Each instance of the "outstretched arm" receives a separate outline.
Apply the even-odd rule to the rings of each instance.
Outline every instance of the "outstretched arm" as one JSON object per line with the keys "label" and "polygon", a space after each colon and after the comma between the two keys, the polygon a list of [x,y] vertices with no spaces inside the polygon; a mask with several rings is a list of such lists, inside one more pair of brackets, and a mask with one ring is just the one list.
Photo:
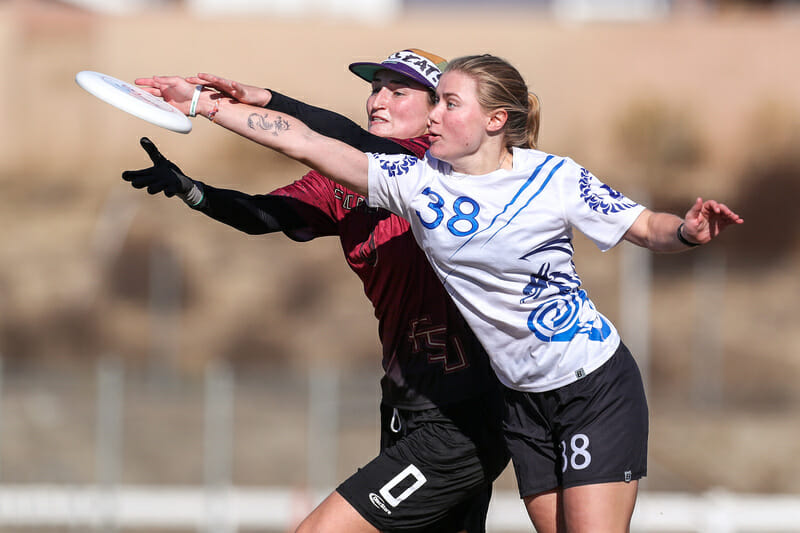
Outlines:
{"label": "outstretched arm", "polygon": [[212,74],[204,73],[199,73],[197,76],[187,77],[186,81],[192,84],[199,85],[216,90],[223,94],[243,103],[261,107],[265,107],[269,105],[273,98],[273,93],[268,89],[241,83],[237,81],[224,78]]}
{"label": "outstretched arm", "polygon": [[724,204],[711,200],[704,201],[698,198],[683,219],[671,214],[647,210],[643,211],[623,237],[628,241],[656,252],[675,252],[682,251],[697,245],[705,244],[714,238],[729,225],[743,223],[743,219]]}
{"label": "outstretched arm", "polygon": [[[264,146],[271,148],[305,164],[356,192],[366,195],[367,185],[368,160],[364,153],[337,140],[318,134],[293,117],[236,101],[217,92],[206,89],[201,92],[196,107],[197,113],[230,130]],[[179,77],[137,78],[136,83],[188,115],[196,86]]]}
{"label": "outstretched arm", "polygon": [[303,241],[313,238],[314,234],[309,228],[307,218],[309,211],[316,208],[292,198],[275,195],[250,195],[239,191],[215,188],[186,176],[179,167],[162,155],[156,146],[145,136],[139,142],[152,161],[153,166],[139,170],[130,170],[122,172],[122,178],[131,183],[134,188],[145,189],[153,195],[163,192],[167,197],[178,196],[192,208],[202,212],[208,216],[249,234],[263,234],[281,231],[294,240]]}
{"label": "outstretched arm", "polygon": [[196,76],[185,78],[189,83],[202,85],[216,90],[240,102],[288,114],[300,120],[313,130],[323,135],[337,139],[362,151],[369,152],[393,154],[399,153],[413,155],[411,151],[391,140],[372,134],[344,115],[322,108],[310,105],[272,90],[246,84],[207,73],[200,73]]}

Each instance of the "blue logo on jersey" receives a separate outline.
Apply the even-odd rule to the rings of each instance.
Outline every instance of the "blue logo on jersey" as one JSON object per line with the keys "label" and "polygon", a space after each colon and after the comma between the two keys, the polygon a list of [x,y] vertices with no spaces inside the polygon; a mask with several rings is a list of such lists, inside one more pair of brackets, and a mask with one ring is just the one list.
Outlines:
{"label": "blue logo on jersey", "polygon": [[379,159],[380,167],[386,171],[389,177],[394,177],[403,175],[408,173],[411,168],[419,162],[418,158],[406,154],[402,159],[397,160],[395,159],[389,160],[383,159]]}
{"label": "blue logo on jersey", "polygon": [[594,176],[583,167],[581,170],[581,177],[579,181],[580,195],[586,204],[594,211],[604,214],[617,213],[638,205],[607,185],[596,182]]}
{"label": "blue logo on jersey", "polygon": [[585,304],[595,309],[583,289],[566,295],[560,295],[549,299],[531,312],[528,318],[528,326],[538,339],[547,342],[568,342],[578,335],[585,334],[591,341],[601,341],[607,338],[611,332],[610,324],[598,313],[596,319],[590,322],[579,322],[579,313]]}
{"label": "blue logo on jersey", "polygon": [[540,267],[538,272],[530,275],[530,282],[523,290],[524,297],[520,299],[520,303],[524,303],[529,300],[535,300],[541,296],[544,291],[552,287],[557,289],[559,295],[565,295],[577,289],[580,285],[580,279],[564,273],[556,272],[550,273],[550,263],[544,263]]}
{"label": "blue logo on jersey", "polygon": [[[579,277],[562,272],[550,272],[550,262],[545,262],[540,265],[538,272],[531,274],[529,283],[525,286],[520,303],[540,298],[546,290],[554,288],[558,290],[558,294],[548,298],[530,312],[527,323],[529,329],[541,340],[547,342],[568,342],[577,335],[586,334],[590,340],[603,341],[611,332],[611,328],[601,315],[595,313],[596,318],[589,322],[580,322],[579,317],[584,306],[588,306],[594,312],[594,307],[584,290],[579,289],[581,282]],[[570,238],[563,237],[548,242],[519,258],[525,260],[534,255],[550,251],[562,253],[572,256],[573,250]]]}

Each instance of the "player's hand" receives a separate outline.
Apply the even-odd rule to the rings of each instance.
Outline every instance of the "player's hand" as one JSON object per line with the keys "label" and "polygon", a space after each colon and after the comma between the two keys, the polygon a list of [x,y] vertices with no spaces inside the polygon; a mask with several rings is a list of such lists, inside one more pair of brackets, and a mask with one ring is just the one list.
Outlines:
{"label": "player's hand", "polygon": [[177,195],[184,195],[190,192],[195,184],[192,180],[183,174],[179,167],[164,157],[153,143],[146,136],[140,139],[141,147],[146,151],[154,166],[145,169],[124,171],[121,178],[128,181],[137,189],[147,188],[148,194],[156,194],[162,191],[168,198]]}
{"label": "player's hand", "polygon": [[682,231],[682,235],[691,242],[701,244],[707,243],[728,226],[734,224],[740,224],[744,222],[742,218],[725,205],[712,200],[703,201],[702,198],[698,198],[686,214]]}
{"label": "player's hand", "polygon": [[191,83],[182,77],[176,76],[154,76],[150,78],[137,78],[133,82],[143,90],[157,97],[161,98],[167,103],[175,107],[188,116],[190,113],[191,102],[194,94],[196,84]]}
{"label": "player's hand", "polygon": [[199,84],[213,89],[242,103],[262,107],[266,106],[270,101],[272,96],[271,92],[266,89],[259,87],[240,83],[236,81],[223,78],[207,73],[200,73],[195,77],[189,77],[185,80],[192,84]]}

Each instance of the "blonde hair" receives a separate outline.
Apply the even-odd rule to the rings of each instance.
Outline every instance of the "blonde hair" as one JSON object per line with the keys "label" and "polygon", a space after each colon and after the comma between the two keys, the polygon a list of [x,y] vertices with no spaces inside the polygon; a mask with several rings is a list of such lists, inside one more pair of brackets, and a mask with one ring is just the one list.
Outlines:
{"label": "blonde hair", "polygon": [[444,72],[455,71],[461,72],[476,80],[478,87],[478,101],[482,108],[488,112],[504,109],[509,116],[503,129],[507,147],[537,148],[540,122],[540,103],[538,97],[529,91],[525,82],[518,70],[502,58],[488,54],[459,57],[449,62]]}

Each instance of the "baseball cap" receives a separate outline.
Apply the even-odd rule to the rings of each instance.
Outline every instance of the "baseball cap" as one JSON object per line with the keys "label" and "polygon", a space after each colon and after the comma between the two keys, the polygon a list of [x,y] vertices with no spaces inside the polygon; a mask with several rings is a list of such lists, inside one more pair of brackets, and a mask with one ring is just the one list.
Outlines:
{"label": "baseball cap", "polygon": [[386,59],[380,63],[368,62],[356,62],[349,65],[349,68],[354,74],[371,83],[376,72],[380,70],[387,69],[404,75],[431,89],[435,89],[437,85],[442,72],[448,62],[439,56],[420,49],[406,49],[392,54]]}

